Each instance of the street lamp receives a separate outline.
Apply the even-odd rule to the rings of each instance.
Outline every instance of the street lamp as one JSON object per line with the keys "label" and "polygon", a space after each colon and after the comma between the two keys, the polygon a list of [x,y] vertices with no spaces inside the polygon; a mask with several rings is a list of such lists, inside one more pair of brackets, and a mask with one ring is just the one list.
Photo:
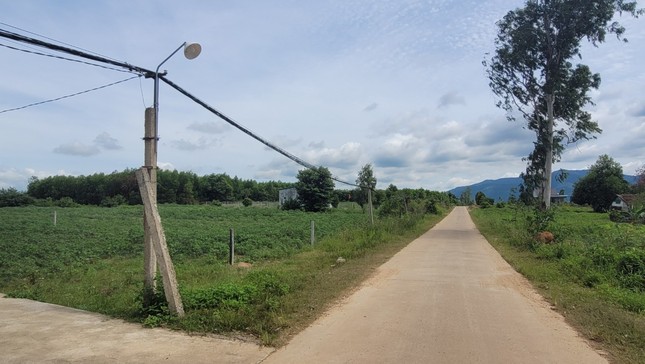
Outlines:
{"label": "street lamp", "polygon": [[159,71],[160,67],[182,48],[184,49],[184,55],[187,59],[191,60],[199,56],[201,52],[201,45],[198,43],[191,43],[185,42],[180,46],[158,65],[155,71],[154,84],[154,102],[153,106],[155,111],[155,144],[158,139],[158,123],[159,101]]}

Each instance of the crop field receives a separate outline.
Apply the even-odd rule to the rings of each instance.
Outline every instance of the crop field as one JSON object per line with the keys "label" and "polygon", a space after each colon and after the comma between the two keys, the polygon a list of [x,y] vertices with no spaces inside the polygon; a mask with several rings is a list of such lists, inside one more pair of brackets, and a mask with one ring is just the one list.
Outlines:
{"label": "crop field", "polygon": [[[5,282],[18,277],[29,277],[33,279],[77,265],[82,265],[102,258],[131,257],[141,256],[143,251],[143,223],[141,206],[122,206],[115,208],[85,207],[71,208],[46,208],[38,207],[0,208],[0,264],[1,268],[0,279]],[[240,208],[232,207],[160,205],[160,212],[171,254],[175,260],[208,256],[225,263],[228,255],[229,228],[234,228],[235,234],[237,261],[256,262],[269,259],[284,258],[310,245],[310,223],[314,220],[317,240],[351,226],[360,226],[366,222],[366,216],[358,209],[343,209],[324,214],[315,214],[266,208]]]}
{"label": "crop field", "polygon": [[589,208],[564,206],[555,208],[552,221],[546,223],[546,230],[551,231],[556,239],[550,244],[539,243],[527,232],[539,217],[529,209],[505,207],[501,208],[473,209],[471,214],[481,232],[515,269],[527,277],[566,319],[589,339],[595,342],[611,353],[616,362],[642,363],[645,356],[645,226],[641,224],[615,223],[610,221],[608,214],[595,213]]}
{"label": "crop field", "polygon": [[[28,298],[102,313],[151,326],[163,326],[195,332],[249,335],[265,344],[278,345],[309,323],[338,297],[367,277],[373,269],[440,220],[443,214],[378,219],[375,228],[369,224],[368,216],[357,205],[341,204],[340,208],[324,213],[279,210],[273,206],[255,207],[199,205],[160,205],[159,209],[187,315],[180,319],[169,314],[160,291],[153,306],[143,307],[143,210],[142,206],[96,207],[28,207],[0,208],[0,291],[11,297]],[[229,231],[235,229],[236,260],[252,263],[251,270],[227,265]],[[310,243],[311,220],[315,223],[315,246]],[[348,263],[336,265],[337,257],[343,257]]]}

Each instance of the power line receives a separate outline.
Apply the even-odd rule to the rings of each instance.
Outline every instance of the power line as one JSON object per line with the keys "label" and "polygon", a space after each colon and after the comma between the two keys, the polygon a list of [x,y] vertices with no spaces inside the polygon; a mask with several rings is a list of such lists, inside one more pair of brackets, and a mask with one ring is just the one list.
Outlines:
{"label": "power line", "polygon": [[109,64],[120,67],[133,72],[145,75],[148,77],[154,76],[155,72],[147,69],[131,65],[127,63],[114,60],[104,57],[90,54],[82,51],[46,42],[2,29],[0,29],[0,37],[6,38],[17,41],[43,47],[48,49],[65,53],[78,57]]}
{"label": "power line", "polygon": [[[309,169],[314,169],[315,166],[279,147],[261,137],[217,110],[171,81],[161,74],[160,79],[179,92],[216,115],[231,125],[265,145],[271,149],[281,154],[295,162]],[[337,182],[355,187],[363,188],[356,184],[348,182],[332,176],[332,179]]]}
{"label": "power line", "polygon": [[16,111],[30,107],[61,100],[64,99],[99,90],[125,82],[142,76],[134,76],[129,78],[101,86],[90,89],[72,94],[67,95],[56,98],[34,103],[26,105],[19,107],[8,109],[0,111],[0,114],[12,111]]}
{"label": "power line", "polygon": [[105,58],[112,59],[112,58],[103,55],[96,52],[95,52],[75,46],[71,44],[60,41],[43,35],[26,30],[3,22],[0,22],[0,24],[32,35],[38,36],[45,39],[65,45],[70,47],[100,56]]}
{"label": "power line", "polygon": [[101,68],[127,73],[134,73],[133,71],[120,69],[116,68],[88,62],[76,59],[69,58],[35,51],[19,48],[12,46],[0,43],[0,46],[10,49],[22,52],[48,57],[79,63]]}

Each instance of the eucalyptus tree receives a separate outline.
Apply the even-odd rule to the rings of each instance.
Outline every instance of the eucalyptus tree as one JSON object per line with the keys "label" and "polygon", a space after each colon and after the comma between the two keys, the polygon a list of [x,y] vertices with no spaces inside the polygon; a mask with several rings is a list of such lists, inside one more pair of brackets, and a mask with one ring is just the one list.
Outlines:
{"label": "eucalyptus tree", "polygon": [[587,65],[572,63],[575,58],[582,59],[581,42],[586,39],[596,46],[605,41],[608,34],[614,34],[618,39],[626,41],[624,37],[625,29],[621,24],[613,20],[615,15],[625,13],[638,17],[643,11],[637,9],[637,1],[613,0],[528,0],[523,7],[509,12],[497,23],[498,29],[495,52],[491,59],[484,61],[492,91],[499,99],[497,106],[505,110],[509,120],[514,121],[519,116],[524,119],[528,128],[536,133],[535,150],[529,155],[525,182],[540,188],[544,208],[550,206],[552,164],[558,161],[566,144],[595,137],[601,130],[598,125],[584,108],[588,105],[594,105],[588,92],[600,86],[600,75],[592,72]]}
{"label": "eucalyptus tree", "polygon": [[355,196],[355,200],[361,207],[368,202],[368,190],[375,191],[377,183],[377,179],[374,175],[373,169],[371,164],[365,164],[361,169],[358,174],[356,181],[356,184],[360,187],[354,191]]}

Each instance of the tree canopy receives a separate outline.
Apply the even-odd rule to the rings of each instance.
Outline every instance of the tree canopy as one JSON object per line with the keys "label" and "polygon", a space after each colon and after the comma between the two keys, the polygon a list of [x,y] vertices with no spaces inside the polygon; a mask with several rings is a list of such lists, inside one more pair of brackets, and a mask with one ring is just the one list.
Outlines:
{"label": "tree canopy", "polygon": [[616,13],[627,13],[636,17],[641,14],[635,1],[613,0],[528,0],[524,7],[509,12],[497,23],[498,31],[495,53],[491,59],[485,61],[491,89],[499,99],[497,105],[506,111],[508,120],[515,121],[518,114],[525,120],[528,128],[536,133],[533,152],[526,158],[528,165],[524,178],[527,189],[539,188],[546,208],[550,205],[552,163],[559,161],[565,143],[592,138],[602,131],[584,107],[593,103],[589,94],[591,89],[597,89],[600,84],[600,75],[592,72],[587,65],[571,63],[574,58],[581,58],[581,43],[585,38],[595,45],[604,42],[607,34],[614,34],[622,40],[626,29],[613,19]]}
{"label": "tree canopy", "polygon": [[330,206],[334,189],[334,184],[331,173],[326,167],[318,167],[298,171],[297,177],[298,182],[295,184],[299,199],[303,206],[305,211],[318,212],[327,210]]}
{"label": "tree canopy", "polygon": [[377,180],[374,174],[373,169],[371,164],[367,164],[362,167],[357,176],[356,183],[360,187],[354,191],[354,201],[358,203],[361,207],[368,202],[368,189],[371,189],[373,192],[376,188]]}
{"label": "tree canopy", "polygon": [[589,173],[575,184],[572,196],[572,202],[582,205],[591,205],[595,212],[605,212],[609,210],[612,202],[616,197],[616,195],[628,191],[629,187],[628,182],[624,180],[623,170],[620,164],[607,155],[602,155],[598,159],[589,169]]}

